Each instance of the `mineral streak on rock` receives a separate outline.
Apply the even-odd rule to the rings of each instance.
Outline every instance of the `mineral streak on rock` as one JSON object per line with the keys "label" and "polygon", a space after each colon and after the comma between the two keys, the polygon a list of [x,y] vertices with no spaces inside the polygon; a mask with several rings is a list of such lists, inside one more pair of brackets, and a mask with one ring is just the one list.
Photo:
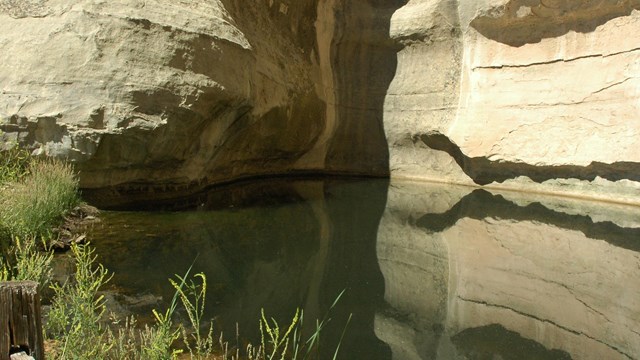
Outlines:
{"label": "mineral streak on rock", "polygon": [[635,120],[640,112],[638,107],[640,58],[640,42],[630,34],[639,32],[640,2],[606,0],[590,1],[484,0],[478,1],[412,0],[394,14],[391,23],[391,35],[401,48],[398,54],[398,68],[387,95],[385,105],[385,129],[390,149],[391,176],[468,184],[500,186],[517,189],[560,193],[639,204],[640,123]]}
{"label": "mineral streak on rock", "polygon": [[388,176],[388,157],[382,122],[382,108],[387,86],[395,71],[395,49],[388,37],[389,18],[402,3],[367,1],[351,4],[340,2],[210,0],[206,1],[132,0],[98,1],[39,0],[22,1],[0,0],[0,29],[2,33],[0,61],[0,122],[4,146],[18,142],[38,153],[75,160],[85,193],[109,201],[127,196],[134,200],[187,193],[206,185],[256,176],[302,172],[320,172]]}
{"label": "mineral streak on rock", "polygon": [[17,142],[41,154],[71,159],[77,164],[84,193],[105,201],[140,200],[190,193],[205,186],[251,177],[300,173],[328,173],[418,178],[427,180],[570,194],[640,204],[640,142],[639,103],[640,41],[634,36],[640,29],[640,0],[469,0],[259,1],[79,0],[0,0],[0,126],[3,148]]}

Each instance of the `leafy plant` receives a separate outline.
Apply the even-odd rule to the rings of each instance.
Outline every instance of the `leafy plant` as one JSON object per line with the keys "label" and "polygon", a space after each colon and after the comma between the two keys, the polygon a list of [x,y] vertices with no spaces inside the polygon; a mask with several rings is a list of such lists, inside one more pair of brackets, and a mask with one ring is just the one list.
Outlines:
{"label": "leafy plant", "polygon": [[[212,354],[214,345],[213,336],[213,325],[211,324],[206,335],[201,333],[202,320],[204,313],[207,288],[207,281],[204,273],[199,273],[193,276],[195,278],[187,280],[188,273],[183,277],[176,275],[180,282],[179,285],[174,279],[168,279],[176,291],[186,311],[192,327],[192,333],[190,338],[185,328],[182,328],[183,339],[192,359],[194,358],[199,360],[206,358]],[[200,279],[199,285],[194,280]]]}
{"label": "leafy plant", "polygon": [[[183,351],[179,349],[172,349],[172,345],[180,336],[180,327],[174,328],[172,319],[178,304],[178,300],[184,292],[184,288],[188,277],[193,265],[192,265],[182,277],[176,275],[180,282],[178,283],[170,279],[169,281],[176,290],[169,306],[163,314],[154,309],[152,311],[157,323],[153,326],[145,326],[145,328],[140,334],[141,344],[141,354],[143,359],[160,360],[168,360],[175,359]],[[207,279],[204,279],[205,284]]]}
{"label": "leafy plant", "polygon": [[62,343],[59,359],[105,359],[112,345],[106,342],[108,333],[100,321],[106,309],[103,296],[98,296],[98,290],[111,279],[112,275],[100,264],[96,265],[96,259],[95,250],[86,245],[74,245],[70,248],[76,260],[76,267],[73,282],[68,281],[61,285],[52,285],[55,294],[51,310],[48,315],[48,320],[46,324],[47,332]]}
{"label": "leafy plant", "polygon": [[[17,281],[31,280],[39,283],[39,288],[40,292],[47,287],[51,278],[51,262],[53,258],[53,251],[38,251],[35,238],[28,238],[22,239],[18,237],[14,237],[12,243],[13,243],[8,252],[0,260],[0,281],[8,281],[12,280]],[[45,239],[41,239],[44,243]]]}

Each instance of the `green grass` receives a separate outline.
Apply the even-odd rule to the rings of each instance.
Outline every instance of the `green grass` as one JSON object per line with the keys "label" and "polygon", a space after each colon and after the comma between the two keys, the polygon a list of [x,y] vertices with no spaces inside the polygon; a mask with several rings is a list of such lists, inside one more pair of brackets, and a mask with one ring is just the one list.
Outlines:
{"label": "green grass", "polygon": [[53,160],[30,160],[24,173],[20,165],[16,164],[8,172],[5,168],[5,181],[0,189],[0,228],[4,228],[4,233],[25,238],[44,236],[60,223],[65,214],[79,204],[80,200],[78,193],[78,180],[69,164]]}
{"label": "green grass", "polygon": [[[282,360],[286,359],[297,360],[301,360],[316,359],[320,341],[320,337],[324,330],[327,324],[331,321],[330,314],[332,310],[337,304],[345,291],[343,290],[336,298],[322,320],[316,320],[314,332],[307,336],[303,335],[304,321],[304,311],[298,309],[295,314],[290,324],[285,328],[281,328],[277,321],[273,318],[267,319],[263,309],[259,323],[261,338],[261,344],[257,347],[249,345],[246,350],[248,360]],[[350,315],[343,329],[340,339],[336,345],[332,359],[335,360],[338,356],[341,344],[351,319]],[[230,357],[230,360],[239,360],[238,354]]]}
{"label": "green grass", "polygon": [[27,175],[29,166],[33,159],[28,151],[27,151],[16,146],[8,150],[0,151],[0,186],[8,182],[17,181]]}
{"label": "green grass", "polygon": [[21,281],[28,280],[38,282],[40,294],[48,286],[51,279],[51,263],[53,256],[53,251],[39,251],[37,248],[37,241],[33,238],[27,238],[23,239],[15,237],[12,242],[13,244],[8,250],[0,259],[0,281]]}
{"label": "green grass", "polygon": [[59,359],[105,359],[112,344],[107,342],[107,330],[100,320],[106,310],[103,297],[98,295],[98,290],[111,279],[111,274],[101,265],[94,266],[96,258],[93,248],[83,245],[72,245],[72,252],[75,258],[76,268],[73,279],[69,280],[61,285],[55,283],[52,287],[55,294],[51,309],[47,315],[46,331],[49,336],[59,342],[58,353],[53,356]]}

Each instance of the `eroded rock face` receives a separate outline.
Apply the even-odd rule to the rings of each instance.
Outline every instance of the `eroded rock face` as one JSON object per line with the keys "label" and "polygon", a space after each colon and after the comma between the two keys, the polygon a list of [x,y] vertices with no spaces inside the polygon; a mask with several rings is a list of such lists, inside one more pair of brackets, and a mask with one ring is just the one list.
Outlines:
{"label": "eroded rock face", "polygon": [[391,23],[391,36],[403,46],[398,55],[398,69],[385,101],[385,128],[389,143],[391,175],[481,185],[496,185],[522,189],[568,193],[637,203],[640,192],[640,125],[637,121],[640,60],[640,42],[627,34],[637,33],[640,19],[640,1],[511,1],[413,0],[394,14]]}
{"label": "eroded rock face", "polygon": [[637,121],[639,92],[640,42],[633,36],[640,27],[640,0],[547,1],[531,0],[483,0],[303,1],[267,0],[248,3],[238,0],[181,1],[0,0],[0,63],[0,127],[5,145],[20,142],[38,153],[73,159],[78,165],[85,194],[98,194],[97,198],[137,200],[178,195],[209,185],[255,176],[298,173],[330,173],[406,177],[446,182],[558,193],[640,204],[640,125]]}
{"label": "eroded rock face", "polygon": [[151,192],[173,194],[211,184],[252,176],[306,171],[388,175],[387,149],[382,128],[382,109],[385,92],[395,68],[395,53],[387,33],[389,18],[400,4],[366,1],[357,3],[302,1],[264,1],[248,3],[234,0],[183,1],[155,0],[78,1],[60,0],[32,0],[25,2],[4,0],[0,2],[1,61],[0,80],[0,122],[5,144],[19,142],[39,153],[75,160],[81,173],[81,186],[88,190],[102,189],[105,198],[145,199]]}

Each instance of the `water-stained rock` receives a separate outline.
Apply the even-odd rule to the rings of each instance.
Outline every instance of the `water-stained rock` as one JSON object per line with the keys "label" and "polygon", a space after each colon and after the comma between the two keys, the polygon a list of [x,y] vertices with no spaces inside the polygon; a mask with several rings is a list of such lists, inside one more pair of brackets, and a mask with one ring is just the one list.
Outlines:
{"label": "water-stained rock", "polygon": [[639,204],[640,125],[634,120],[638,115],[640,44],[634,36],[640,25],[640,0],[486,0],[302,1],[268,0],[249,3],[237,0],[180,1],[0,0],[0,62],[0,127],[3,146],[19,142],[37,153],[73,159],[77,163],[86,196],[102,204],[173,197],[192,193],[205,186],[259,176],[319,173],[388,176],[553,193]]}
{"label": "water-stained rock", "polygon": [[299,172],[317,172],[388,175],[387,149],[382,128],[382,105],[387,85],[395,70],[394,49],[386,31],[390,16],[400,4],[366,1],[351,5],[338,2],[297,1],[264,1],[252,3],[230,0],[186,1],[151,0],[81,1],[56,0],[19,2],[4,0],[0,2],[1,60],[0,81],[0,126],[5,147],[17,142],[31,148],[35,153],[66,158],[76,161],[85,194],[98,203],[111,204],[188,194],[206,185],[220,183],[248,177]]}
{"label": "water-stained rock", "polygon": [[633,120],[640,111],[637,104],[640,43],[629,35],[638,31],[640,2],[634,1],[518,1],[412,0],[393,15],[391,23],[391,35],[401,48],[398,54],[398,67],[385,101],[385,127],[390,149],[390,166],[392,176],[560,193],[634,203],[638,203],[640,184],[638,176],[640,127]]}

